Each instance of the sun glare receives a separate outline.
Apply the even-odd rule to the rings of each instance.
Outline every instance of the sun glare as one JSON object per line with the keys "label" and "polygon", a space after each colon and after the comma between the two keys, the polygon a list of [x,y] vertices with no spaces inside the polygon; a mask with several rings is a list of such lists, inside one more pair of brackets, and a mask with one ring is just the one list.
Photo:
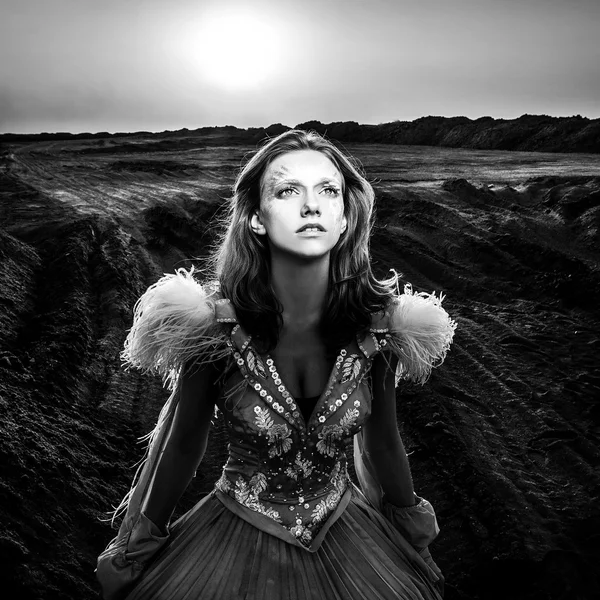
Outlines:
{"label": "sun glare", "polygon": [[215,11],[204,15],[201,22],[192,29],[189,39],[185,40],[183,50],[190,67],[196,69],[200,77],[209,84],[222,89],[239,90],[256,88],[281,72],[284,55],[284,48],[282,43],[281,26],[272,18],[238,9],[216,9]]}

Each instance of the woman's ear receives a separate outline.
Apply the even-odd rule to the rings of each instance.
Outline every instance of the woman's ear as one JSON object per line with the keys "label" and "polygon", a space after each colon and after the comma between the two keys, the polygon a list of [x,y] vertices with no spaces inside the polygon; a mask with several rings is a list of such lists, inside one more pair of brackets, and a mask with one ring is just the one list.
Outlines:
{"label": "woman's ear", "polygon": [[263,224],[257,210],[252,215],[250,222],[250,226],[253,232],[259,235],[266,235],[266,230]]}
{"label": "woman's ear", "polygon": [[346,231],[347,227],[347,220],[345,214],[342,218],[341,227],[340,233],[342,234]]}

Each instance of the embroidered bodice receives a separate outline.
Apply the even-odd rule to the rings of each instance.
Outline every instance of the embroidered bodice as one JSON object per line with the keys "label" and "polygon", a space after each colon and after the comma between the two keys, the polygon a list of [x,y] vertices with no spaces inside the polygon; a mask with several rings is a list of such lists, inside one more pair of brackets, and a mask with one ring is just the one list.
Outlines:
{"label": "embroidered bodice", "polygon": [[[229,434],[229,457],[216,487],[220,494],[234,500],[239,506],[227,505],[258,526],[263,525],[291,543],[315,550],[323,536],[319,534],[331,525],[335,515],[341,512],[349,500],[349,479],[346,462],[346,449],[354,434],[360,429],[370,413],[371,399],[366,379],[373,356],[386,344],[387,330],[376,323],[365,339],[358,339],[339,351],[326,388],[318,399],[308,423],[278,372],[272,357],[259,355],[250,338],[238,324],[231,304],[225,299],[216,303],[216,321],[232,324],[228,343],[236,368],[224,385],[224,392],[218,404],[225,417]],[[257,514],[270,519],[269,524]]]}

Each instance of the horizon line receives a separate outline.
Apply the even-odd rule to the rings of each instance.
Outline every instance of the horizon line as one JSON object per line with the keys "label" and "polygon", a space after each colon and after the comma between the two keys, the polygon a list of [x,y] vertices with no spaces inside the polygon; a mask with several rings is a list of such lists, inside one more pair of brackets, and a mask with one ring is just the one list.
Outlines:
{"label": "horizon line", "polygon": [[98,135],[105,134],[113,136],[124,135],[172,133],[187,131],[191,132],[206,129],[216,129],[231,128],[243,131],[267,129],[278,126],[294,129],[309,123],[317,123],[323,125],[350,123],[360,126],[375,127],[397,123],[412,123],[424,119],[466,119],[470,121],[488,120],[499,121],[514,121],[526,117],[534,117],[556,119],[575,119],[592,121],[599,120],[600,116],[594,118],[576,114],[568,116],[564,115],[559,116],[546,114],[524,113],[518,117],[511,118],[497,117],[486,115],[475,118],[468,117],[464,115],[445,116],[437,115],[426,115],[410,120],[398,120],[375,123],[361,123],[352,120],[342,121],[332,121],[327,123],[314,119],[301,122],[293,126],[286,125],[279,122],[270,124],[266,126],[257,126],[241,127],[229,124],[221,125],[204,125],[191,129],[185,126],[178,129],[148,130],[144,129],[131,131],[119,130],[112,131],[102,130],[94,132],[90,131],[80,131],[76,132],[64,130],[56,131],[43,131],[27,133],[10,131],[0,133],[0,137],[7,136],[65,135]]}

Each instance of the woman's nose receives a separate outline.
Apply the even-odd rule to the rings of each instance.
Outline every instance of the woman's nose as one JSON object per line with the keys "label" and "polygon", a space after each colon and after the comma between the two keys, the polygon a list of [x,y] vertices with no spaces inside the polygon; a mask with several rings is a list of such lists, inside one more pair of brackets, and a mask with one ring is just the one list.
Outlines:
{"label": "woman's nose", "polygon": [[316,214],[320,216],[321,213],[320,208],[319,201],[315,193],[309,192],[305,197],[305,201],[302,207],[302,215],[304,216],[310,214]]}

